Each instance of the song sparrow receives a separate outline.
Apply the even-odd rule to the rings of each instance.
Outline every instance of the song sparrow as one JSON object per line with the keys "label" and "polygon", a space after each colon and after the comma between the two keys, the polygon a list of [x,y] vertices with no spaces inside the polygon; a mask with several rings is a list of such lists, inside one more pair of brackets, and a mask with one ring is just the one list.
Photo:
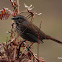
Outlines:
{"label": "song sparrow", "polygon": [[[42,43],[42,40],[47,39],[53,40],[54,41],[58,43],[61,43],[62,45],[62,42],[48,35],[47,35],[36,26],[32,23],[28,21],[29,20],[25,17],[21,15],[18,15],[14,17],[13,16],[12,21],[13,19],[16,25],[16,29],[19,35],[26,40],[30,41],[31,42],[36,42],[41,41]],[[39,35],[39,40],[38,38]]]}

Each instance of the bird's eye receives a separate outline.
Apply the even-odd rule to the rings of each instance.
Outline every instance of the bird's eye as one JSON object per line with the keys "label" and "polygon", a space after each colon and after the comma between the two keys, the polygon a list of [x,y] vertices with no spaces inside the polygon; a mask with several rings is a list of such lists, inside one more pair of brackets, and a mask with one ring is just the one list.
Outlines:
{"label": "bird's eye", "polygon": [[16,18],[19,19],[19,18],[20,17]]}

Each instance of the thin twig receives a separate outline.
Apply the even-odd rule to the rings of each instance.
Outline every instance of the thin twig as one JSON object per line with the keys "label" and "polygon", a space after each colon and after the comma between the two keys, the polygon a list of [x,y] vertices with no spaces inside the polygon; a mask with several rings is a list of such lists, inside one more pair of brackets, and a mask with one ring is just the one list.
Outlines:
{"label": "thin twig", "polygon": [[[38,59],[39,57],[39,35],[40,33],[38,31],[38,43],[37,54]],[[40,23],[39,30],[40,32],[41,26],[42,21]]]}
{"label": "thin twig", "polygon": [[19,8],[19,0],[17,0],[18,10],[18,15],[20,13]]}

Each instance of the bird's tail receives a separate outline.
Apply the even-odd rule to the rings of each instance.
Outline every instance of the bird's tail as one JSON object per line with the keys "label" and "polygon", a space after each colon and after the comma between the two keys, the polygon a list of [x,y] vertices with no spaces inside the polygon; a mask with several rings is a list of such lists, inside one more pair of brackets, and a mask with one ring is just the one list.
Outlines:
{"label": "bird's tail", "polygon": [[62,42],[56,39],[49,36],[48,35],[48,39],[52,40],[58,43],[62,44]]}

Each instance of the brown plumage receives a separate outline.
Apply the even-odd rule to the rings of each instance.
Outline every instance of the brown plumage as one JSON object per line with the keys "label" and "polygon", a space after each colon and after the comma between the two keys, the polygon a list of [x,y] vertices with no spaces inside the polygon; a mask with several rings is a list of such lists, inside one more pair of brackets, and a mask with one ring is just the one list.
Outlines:
{"label": "brown plumage", "polygon": [[17,15],[16,17],[12,18],[14,21],[16,25],[16,29],[19,35],[23,38],[31,42],[38,42],[38,34],[39,36],[39,41],[43,42],[42,41],[42,40],[47,39],[52,40],[58,43],[62,44],[62,42],[58,40],[51,37],[52,36],[47,35],[42,31],[35,25],[33,23],[29,22],[27,18],[21,15]]}

